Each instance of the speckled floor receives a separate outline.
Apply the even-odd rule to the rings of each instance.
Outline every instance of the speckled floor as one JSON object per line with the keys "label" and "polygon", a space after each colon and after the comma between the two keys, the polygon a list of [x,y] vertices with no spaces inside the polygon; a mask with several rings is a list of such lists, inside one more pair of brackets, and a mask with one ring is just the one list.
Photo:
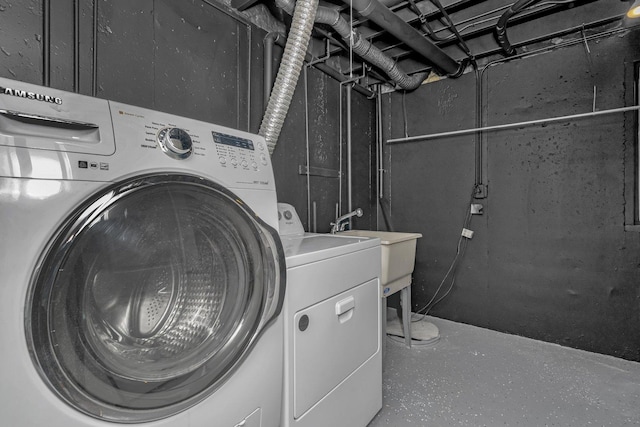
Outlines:
{"label": "speckled floor", "polygon": [[440,328],[440,341],[433,346],[408,349],[402,344],[388,337],[383,368],[383,407],[368,427],[391,426],[395,427],[412,426],[444,427],[461,426],[640,426],[640,364],[597,354],[572,349],[435,318],[426,318]]}

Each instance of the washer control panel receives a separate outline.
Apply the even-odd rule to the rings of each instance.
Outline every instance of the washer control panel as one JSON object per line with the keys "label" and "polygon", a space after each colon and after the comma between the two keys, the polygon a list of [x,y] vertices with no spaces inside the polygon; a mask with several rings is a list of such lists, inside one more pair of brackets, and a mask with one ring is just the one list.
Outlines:
{"label": "washer control panel", "polygon": [[266,166],[268,161],[265,144],[261,141],[254,143],[253,140],[216,131],[211,131],[213,140],[216,145],[216,151],[219,163],[223,166],[227,166],[249,170],[258,170],[260,165]]}
{"label": "washer control panel", "polygon": [[92,172],[93,165],[97,161],[97,170],[102,170],[101,162],[108,163],[109,173],[117,174],[117,168],[124,168],[128,161],[134,164],[135,168],[173,171],[186,170],[214,179],[230,188],[246,188],[264,190],[273,190],[275,186],[271,161],[265,140],[259,135],[215,124],[109,101],[114,139],[117,143],[116,157],[124,159],[122,163],[118,163],[115,158],[101,159],[94,156],[84,156],[80,160],[88,162],[84,172]]}

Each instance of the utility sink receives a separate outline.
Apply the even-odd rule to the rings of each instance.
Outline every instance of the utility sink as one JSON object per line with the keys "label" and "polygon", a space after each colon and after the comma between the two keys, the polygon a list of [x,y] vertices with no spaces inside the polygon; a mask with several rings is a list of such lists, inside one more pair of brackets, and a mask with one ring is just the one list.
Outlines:
{"label": "utility sink", "polygon": [[[411,348],[411,288],[412,274],[414,270],[417,239],[423,236],[419,233],[392,232],[361,230],[352,230],[339,233],[347,235],[360,237],[379,238],[381,242],[381,277],[382,297],[387,297],[401,290],[401,305],[409,309],[402,310],[402,321],[406,347]],[[383,306],[381,319],[382,323],[382,331],[386,331],[387,327],[386,314],[386,302]],[[384,344],[387,340],[383,339],[383,356],[385,352]]]}
{"label": "utility sink", "polygon": [[381,240],[382,266],[381,278],[382,292],[384,297],[388,296],[410,285],[411,283],[411,275],[414,271],[416,247],[417,239],[423,236],[419,233],[393,232],[361,230],[348,230],[338,234],[362,237],[378,238]]}

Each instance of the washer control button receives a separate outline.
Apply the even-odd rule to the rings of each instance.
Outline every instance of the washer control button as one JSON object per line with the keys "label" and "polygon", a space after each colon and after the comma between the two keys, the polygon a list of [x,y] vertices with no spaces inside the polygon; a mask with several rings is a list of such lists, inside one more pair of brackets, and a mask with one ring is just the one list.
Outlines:
{"label": "washer control button", "polygon": [[167,127],[159,130],[157,137],[157,141],[163,151],[172,158],[179,159],[184,159],[190,156],[193,150],[193,143],[191,138],[185,130],[174,127]]}
{"label": "washer control button", "polygon": [[267,159],[265,155],[263,154],[260,155],[261,163],[266,166],[267,164]]}
{"label": "washer control button", "polygon": [[238,162],[236,158],[231,158],[231,161],[230,161],[233,166],[237,166]]}
{"label": "washer control button", "polygon": [[221,156],[219,158],[219,162],[223,165],[225,165],[227,161],[226,158],[227,157]]}
{"label": "washer control button", "polygon": [[255,161],[251,163],[252,168],[255,170],[259,169],[258,168],[258,166],[256,162]]}

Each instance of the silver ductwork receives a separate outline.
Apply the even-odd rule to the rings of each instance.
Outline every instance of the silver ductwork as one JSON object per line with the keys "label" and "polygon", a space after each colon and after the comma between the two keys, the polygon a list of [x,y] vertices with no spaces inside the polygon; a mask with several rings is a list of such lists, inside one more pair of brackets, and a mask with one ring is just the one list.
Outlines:
{"label": "silver ductwork", "polygon": [[379,0],[342,0],[344,4],[352,8],[362,16],[370,20],[381,27],[420,55],[442,73],[454,77],[461,75],[465,68],[465,64],[455,60],[426,38],[422,34],[385,6]]}
{"label": "silver ductwork", "polygon": [[274,151],[276,145],[298,81],[309,42],[310,36],[313,26],[318,5],[318,0],[298,0],[293,11],[293,18],[283,56],[262,122],[258,133],[265,138],[270,154]]}
{"label": "silver ductwork", "polygon": [[[416,89],[427,77],[429,73],[420,73],[409,76],[402,70],[392,58],[385,54],[364,37],[356,30],[343,18],[338,10],[329,7],[319,6],[316,13],[315,22],[330,25],[353,50],[353,52],[359,56],[368,63],[378,68],[387,74],[401,89],[410,90]],[[288,13],[292,14],[296,3],[295,0],[278,0],[276,4]]]}
{"label": "silver ductwork", "polygon": [[318,10],[315,21],[317,23],[328,24],[349,44],[355,53],[368,63],[375,66],[384,72],[401,88],[407,90],[413,90],[420,86],[423,81],[428,77],[428,73],[418,73],[410,76],[405,73],[390,56],[385,54],[357,31],[351,27],[349,23],[343,18],[337,10],[330,8],[320,6]]}

